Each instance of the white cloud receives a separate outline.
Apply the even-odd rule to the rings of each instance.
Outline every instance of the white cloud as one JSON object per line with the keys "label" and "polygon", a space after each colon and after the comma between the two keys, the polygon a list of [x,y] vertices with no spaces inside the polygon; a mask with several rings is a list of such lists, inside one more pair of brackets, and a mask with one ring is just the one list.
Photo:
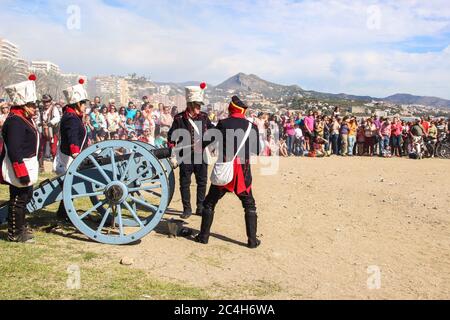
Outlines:
{"label": "white cloud", "polygon": [[[53,1],[42,8],[28,4],[26,8],[11,1],[2,1],[5,9],[0,12],[0,34],[19,44],[24,55],[29,59],[45,58],[60,64],[64,71],[90,74],[124,74],[133,72],[150,75],[156,80],[202,80],[217,83],[238,72],[254,73],[268,80],[288,84],[296,83],[309,89],[383,96],[398,92],[406,92],[450,98],[450,80],[449,47],[441,52],[411,53],[401,51],[401,43],[406,41],[414,44],[414,39],[440,36],[448,39],[450,9],[447,1],[358,1],[342,0],[319,1],[307,0],[298,2],[286,1],[205,1],[181,0],[176,3],[163,1],[128,1],[124,7],[110,7],[98,0],[90,1],[79,1],[82,15],[81,31],[68,31],[65,25],[67,3]],[[367,29],[368,5],[377,5],[381,13],[379,28]]]}

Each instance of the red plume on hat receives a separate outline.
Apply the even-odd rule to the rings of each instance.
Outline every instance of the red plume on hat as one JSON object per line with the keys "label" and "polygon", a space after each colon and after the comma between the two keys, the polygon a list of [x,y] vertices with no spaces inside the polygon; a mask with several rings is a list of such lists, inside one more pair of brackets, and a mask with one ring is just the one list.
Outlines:
{"label": "red plume on hat", "polygon": [[79,82],[79,84],[83,85],[85,82],[86,81],[82,78],[80,78],[78,82]]}
{"label": "red plume on hat", "polygon": [[36,75],[35,74],[31,74],[30,76],[29,74],[28,80],[32,81],[36,81],[37,79]]}
{"label": "red plume on hat", "polygon": [[200,87],[203,91],[204,90],[208,87],[207,86],[206,82],[202,82],[200,85]]}

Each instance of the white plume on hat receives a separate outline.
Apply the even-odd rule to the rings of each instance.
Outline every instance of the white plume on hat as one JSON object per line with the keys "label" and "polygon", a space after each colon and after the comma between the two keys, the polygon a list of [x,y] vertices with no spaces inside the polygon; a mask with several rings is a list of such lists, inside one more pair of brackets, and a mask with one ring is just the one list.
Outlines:
{"label": "white plume on hat", "polygon": [[14,106],[22,106],[28,103],[35,103],[37,99],[35,81],[28,80],[20,83],[5,87],[5,89],[11,101]]}
{"label": "white plume on hat", "polygon": [[75,104],[84,100],[88,100],[88,96],[86,91],[83,85],[81,83],[74,86],[70,87],[63,91],[63,93],[66,99],[67,103],[67,104],[72,105],[70,104]]}
{"label": "white plume on hat", "polygon": [[203,83],[199,86],[191,86],[185,87],[186,93],[186,99],[187,103],[192,102],[196,102],[202,104],[204,104],[204,94],[206,87],[206,85],[207,84]]}

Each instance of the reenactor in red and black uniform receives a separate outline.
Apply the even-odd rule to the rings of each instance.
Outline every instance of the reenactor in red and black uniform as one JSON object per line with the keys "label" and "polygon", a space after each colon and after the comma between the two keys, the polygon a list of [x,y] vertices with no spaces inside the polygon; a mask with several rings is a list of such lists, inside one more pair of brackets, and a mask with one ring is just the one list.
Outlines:
{"label": "reenactor in red and black uniform", "polygon": [[32,74],[27,81],[14,85],[5,88],[12,102],[13,106],[2,128],[2,135],[4,142],[4,147],[0,156],[1,168],[1,182],[9,185],[10,197],[8,211],[8,240],[14,242],[33,242],[33,235],[31,230],[27,227],[25,219],[27,211],[26,207],[32,197],[33,185],[38,180],[39,164],[37,155],[39,146],[39,134],[34,122],[32,120],[36,113],[36,90],[35,83],[36,77]]}
{"label": "reenactor in red and black uniform", "polygon": [[[173,147],[182,145],[183,150],[179,153],[183,161],[179,164],[180,170],[180,190],[183,206],[183,210],[182,219],[187,219],[192,215],[191,198],[190,188],[191,184],[191,175],[195,175],[197,186],[197,203],[196,214],[201,215],[203,208],[203,202],[205,198],[207,186],[208,165],[205,161],[203,155],[206,145],[203,139],[207,130],[213,128],[207,114],[201,111],[201,107],[204,103],[204,91],[207,85],[203,83],[198,87],[196,86],[186,87],[186,93],[187,107],[185,111],[178,114],[174,117],[174,121],[171,128],[168,133],[168,138],[169,146]],[[179,129],[183,129],[189,133],[190,141],[180,141],[174,134]]]}
{"label": "reenactor in red and black uniform", "polygon": [[[210,230],[214,217],[214,211],[218,202],[226,193],[231,192],[235,193],[241,201],[245,212],[245,222],[249,248],[255,248],[260,245],[260,241],[257,237],[257,214],[255,201],[252,191],[252,176],[250,162],[250,158],[251,154],[259,154],[260,150],[258,129],[256,125],[252,124],[246,119],[245,114],[248,107],[236,96],[234,96],[229,106],[229,118],[219,121],[216,129],[221,131],[222,141],[218,140],[219,159],[223,162],[232,161],[232,158],[237,154],[234,164],[233,178],[231,182],[224,186],[211,185],[209,192],[203,204],[204,208],[202,215],[201,231],[195,240],[201,243],[207,244],[210,236]],[[248,129],[250,133],[243,147],[238,154],[238,149],[245,137],[237,135],[233,136],[228,133],[235,132],[238,130],[245,133]],[[226,153],[227,145],[230,150],[234,150],[234,153],[230,155]],[[232,144],[233,148],[228,145]]]}
{"label": "reenactor in red and black uniform", "polygon": [[[86,110],[88,98],[86,90],[83,86],[84,80],[80,79],[79,84],[69,88],[63,92],[67,101],[67,105],[63,108],[63,115],[60,126],[60,144],[58,148],[54,163],[54,170],[57,174],[61,175],[65,174],[74,158],[78,156],[87,144],[87,132],[83,120]],[[62,200],[57,213],[58,219],[67,221],[67,214],[65,210],[63,201]]]}

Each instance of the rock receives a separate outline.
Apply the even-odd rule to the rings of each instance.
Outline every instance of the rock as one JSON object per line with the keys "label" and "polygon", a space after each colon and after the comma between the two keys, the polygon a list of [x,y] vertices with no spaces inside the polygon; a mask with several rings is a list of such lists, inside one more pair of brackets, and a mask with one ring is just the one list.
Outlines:
{"label": "rock", "polygon": [[435,206],[431,209],[436,210],[437,210],[439,209]]}
{"label": "rock", "polygon": [[120,262],[120,264],[127,266],[133,265],[134,263],[134,259],[129,257],[123,257]]}
{"label": "rock", "polygon": [[335,230],[336,232],[340,232],[343,231],[339,228],[336,228]]}
{"label": "rock", "polygon": [[384,178],[380,178],[380,182],[384,182]]}

